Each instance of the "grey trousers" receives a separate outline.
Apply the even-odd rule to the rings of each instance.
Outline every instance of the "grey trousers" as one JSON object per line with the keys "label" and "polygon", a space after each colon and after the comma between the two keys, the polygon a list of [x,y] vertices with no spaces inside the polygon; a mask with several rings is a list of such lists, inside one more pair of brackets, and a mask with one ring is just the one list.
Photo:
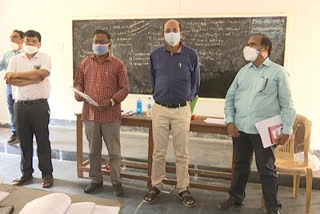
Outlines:
{"label": "grey trousers", "polygon": [[100,122],[84,120],[85,127],[85,131],[87,139],[89,143],[89,148],[90,152],[89,155],[90,167],[89,176],[92,182],[99,183],[103,181],[103,178],[101,168],[101,161],[102,137],[106,145],[109,155],[110,160],[109,164],[110,166],[111,180],[112,184],[121,183],[120,171],[121,161],[120,133],[120,125],[121,121],[119,120],[111,122]]}
{"label": "grey trousers", "polygon": [[32,175],[33,171],[33,136],[35,135],[37,146],[37,153],[39,161],[39,165],[38,165],[43,177],[47,175],[52,175],[53,171],[51,156],[51,147],[49,137],[49,131],[48,127],[50,119],[50,110],[47,101],[43,101],[42,103],[31,104],[27,104],[15,103],[14,106],[15,123],[17,128],[18,135],[20,138],[21,158],[21,162],[20,166],[22,175],[27,177]]}

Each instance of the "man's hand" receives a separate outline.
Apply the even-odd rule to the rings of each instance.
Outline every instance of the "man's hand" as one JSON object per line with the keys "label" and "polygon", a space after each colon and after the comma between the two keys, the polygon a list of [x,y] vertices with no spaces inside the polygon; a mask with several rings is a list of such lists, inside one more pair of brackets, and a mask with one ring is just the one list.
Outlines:
{"label": "man's hand", "polygon": [[285,134],[281,134],[278,138],[277,137],[275,141],[277,145],[283,145],[288,141],[290,136]]}
{"label": "man's hand", "polygon": [[10,84],[10,82],[11,80],[16,78],[16,72],[7,72],[5,75],[4,79],[6,82],[6,84]]}
{"label": "man's hand", "polygon": [[227,132],[228,136],[233,137],[239,137],[240,135],[240,134],[237,128],[234,123],[228,123],[226,127],[227,127]]}
{"label": "man's hand", "polygon": [[75,98],[78,102],[84,101],[84,98],[82,97],[77,93],[76,92],[74,96]]}
{"label": "man's hand", "polygon": [[100,111],[104,111],[108,109],[107,108],[111,106],[111,100],[109,99],[105,100],[103,100],[99,105],[99,107],[97,107]]}

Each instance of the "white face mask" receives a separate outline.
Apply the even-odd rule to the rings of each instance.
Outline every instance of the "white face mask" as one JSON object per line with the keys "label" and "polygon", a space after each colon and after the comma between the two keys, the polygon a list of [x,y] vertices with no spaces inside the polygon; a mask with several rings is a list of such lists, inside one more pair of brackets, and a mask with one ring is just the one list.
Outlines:
{"label": "white face mask", "polygon": [[259,50],[256,49],[248,46],[246,46],[243,50],[243,54],[246,61],[250,61],[252,62],[256,60],[259,54]]}
{"label": "white face mask", "polygon": [[171,33],[166,33],[164,34],[165,40],[169,46],[174,47],[178,45],[181,39],[180,32],[169,32]]}
{"label": "white face mask", "polygon": [[9,49],[12,50],[17,51],[19,49],[19,45],[17,43],[11,42],[9,45]]}
{"label": "white face mask", "polygon": [[26,45],[24,47],[24,51],[27,53],[32,55],[33,54],[37,53],[38,51],[38,47],[34,46]]}

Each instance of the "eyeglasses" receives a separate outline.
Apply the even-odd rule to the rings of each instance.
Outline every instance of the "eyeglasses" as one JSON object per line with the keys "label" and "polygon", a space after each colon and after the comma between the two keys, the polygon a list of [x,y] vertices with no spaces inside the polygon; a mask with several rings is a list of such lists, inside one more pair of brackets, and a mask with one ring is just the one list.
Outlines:
{"label": "eyeglasses", "polygon": [[94,44],[105,44],[103,45],[108,44],[111,43],[107,41],[95,40],[91,42]]}
{"label": "eyeglasses", "polygon": [[180,32],[180,30],[175,28],[174,29],[170,30],[172,29],[167,29],[166,28],[165,33],[169,33],[172,32],[176,33]]}
{"label": "eyeglasses", "polygon": [[20,39],[20,36],[10,36],[10,39]]}

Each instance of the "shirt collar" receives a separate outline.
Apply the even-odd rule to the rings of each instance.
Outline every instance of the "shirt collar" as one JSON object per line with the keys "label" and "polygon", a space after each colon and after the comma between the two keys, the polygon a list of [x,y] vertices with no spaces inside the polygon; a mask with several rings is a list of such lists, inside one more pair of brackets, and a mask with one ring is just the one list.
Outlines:
{"label": "shirt collar", "polygon": [[[269,67],[271,64],[271,59],[270,61],[269,57],[267,57],[262,64],[263,65]],[[249,67],[255,66],[252,61],[251,63],[250,61]]]}
{"label": "shirt collar", "polygon": [[[35,58],[39,58],[39,52],[37,52],[30,60]],[[25,53],[23,54],[25,58],[30,59],[25,55],[28,53]]]}
{"label": "shirt collar", "polygon": [[[107,58],[102,62],[109,61],[111,61],[112,57],[109,51]],[[97,59],[95,54],[94,53],[91,57],[91,60],[92,58],[95,62],[96,60]]]}
{"label": "shirt collar", "polygon": [[[181,54],[183,53],[184,46],[181,42],[181,45],[178,51],[176,51],[178,52],[174,54],[182,53]],[[163,51],[166,52],[166,51],[169,52],[172,56],[172,53],[167,46],[168,45],[164,45]]]}

